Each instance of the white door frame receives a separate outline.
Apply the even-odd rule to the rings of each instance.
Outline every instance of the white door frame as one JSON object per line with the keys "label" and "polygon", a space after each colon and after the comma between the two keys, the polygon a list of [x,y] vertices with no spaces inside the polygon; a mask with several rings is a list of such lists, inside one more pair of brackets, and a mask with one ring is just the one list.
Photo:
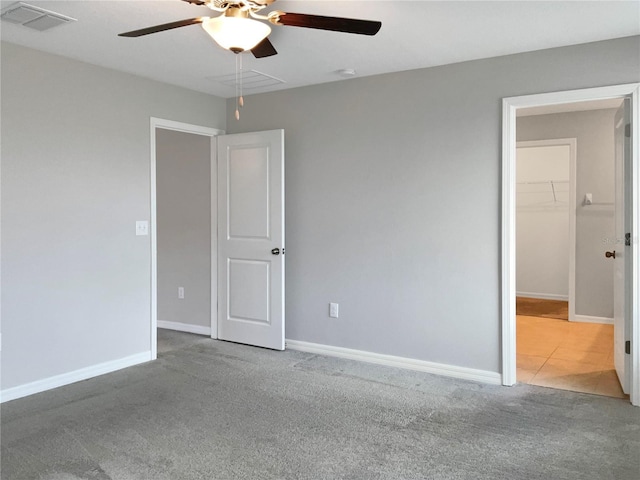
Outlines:
{"label": "white door frame", "polygon": [[569,321],[575,321],[575,272],[576,250],[576,190],[577,138],[560,138],[556,139],[547,139],[527,141],[516,141],[516,148],[546,147],[544,146],[569,146],[570,151],[569,158],[569,202],[568,206],[569,214],[569,225],[568,244],[569,248],[568,281],[568,315]]}
{"label": "white door frame", "polygon": [[[157,356],[157,306],[158,302],[157,289],[157,230],[156,226],[157,212],[156,157],[156,128],[206,136],[213,138],[226,132],[222,130],[163,119],[150,117],[150,193],[151,215],[150,221],[151,261],[151,318],[150,322],[151,328],[151,359],[155,360]],[[217,338],[217,230],[217,222],[215,221],[217,213],[217,172],[216,149],[212,140],[210,159],[211,191],[210,199],[211,205],[211,338]]]}
{"label": "white door frame", "polygon": [[630,382],[630,400],[633,405],[640,406],[640,321],[639,317],[640,257],[639,235],[640,221],[640,175],[638,127],[640,118],[640,83],[629,84],[504,98],[502,108],[502,197],[501,292],[502,353],[502,385],[514,385],[516,381],[515,252],[515,198],[516,122],[516,113],[519,108],[564,104],[568,103],[626,97],[631,99],[631,129],[632,133],[631,158],[631,179],[626,179],[632,190],[631,203],[631,243],[628,267],[631,271],[631,285],[625,286],[630,292],[630,309],[627,320],[630,324],[631,357]]}

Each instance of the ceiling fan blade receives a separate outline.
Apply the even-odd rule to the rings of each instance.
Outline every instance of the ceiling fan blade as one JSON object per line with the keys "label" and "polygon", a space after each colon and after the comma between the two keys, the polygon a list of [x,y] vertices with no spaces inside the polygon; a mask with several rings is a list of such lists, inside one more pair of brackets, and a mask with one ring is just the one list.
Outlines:
{"label": "ceiling fan blade", "polygon": [[282,12],[279,16],[277,23],[282,25],[302,27],[366,35],[374,35],[380,30],[382,23],[379,21],[374,21],[336,17],[332,17],[313,15],[294,13],[288,13]]}
{"label": "ceiling fan blade", "polygon": [[181,0],[187,3],[193,4],[201,6],[206,4],[206,2],[202,0]]}
{"label": "ceiling fan blade", "polygon": [[268,38],[266,38],[263,40],[251,50],[255,58],[262,58],[272,56],[278,53]]}
{"label": "ceiling fan blade", "polygon": [[128,37],[138,37],[146,35],[163,31],[182,27],[201,23],[210,17],[198,17],[164,24],[145,28],[138,30],[122,33],[117,36]]}

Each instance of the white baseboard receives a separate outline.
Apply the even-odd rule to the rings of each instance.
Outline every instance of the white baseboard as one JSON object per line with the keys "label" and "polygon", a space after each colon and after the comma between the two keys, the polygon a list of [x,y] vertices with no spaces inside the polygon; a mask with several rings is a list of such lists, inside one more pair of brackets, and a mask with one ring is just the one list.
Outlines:
{"label": "white baseboard", "polygon": [[202,335],[211,336],[211,327],[207,327],[198,325],[167,321],[157,320],[157,327],[167,329]]}
{"label": "white baseboard", "polygon": [[106,362],[33,382],[17,386],[0,391],[0,403],[20,398],[45,391],[112,372],[135,365],[147,362],[151,360],[151,352],[145,352],[112,361]]}
{"label": "white baseboard", "polygon": [[569,321],[576,322],[590,323],[607,324],[613,324],[614,320],[613,318],[603,317],[599,317],[580,315],[576,315]]}
{"label": "white baseboard", "polygon": [[563,301],[568,301],[569,299],[568,295],[551,294],[531,292],[516,292],[516,297],[520,297],[536,299],[556,300]]}
{"label": "white baseboard", "polygon": [[394,356],[363,351],[287,339],[285,343],[287,348],[305,352],[361,361],[370,363],[413,370],[449,377],[474,381],[501,386],[502,380],[501,374],[493,372],[431,362],[403,357]]}

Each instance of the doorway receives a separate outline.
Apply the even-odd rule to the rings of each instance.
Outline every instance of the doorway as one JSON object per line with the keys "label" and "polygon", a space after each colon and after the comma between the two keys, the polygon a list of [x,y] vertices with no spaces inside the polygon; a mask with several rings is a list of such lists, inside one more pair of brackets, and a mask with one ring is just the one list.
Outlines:
{"label": "doorway", "polygon": [[[508,98],[503,101],[503,199],[502,288],[503,374],[503,384],[512,385],[516,383],[516,311],[515,307],[516,287],[516,239],[515,234],[516,184],[516,112],[520,109],[535,107],[547,107],[570,103],[577,107],[578,103],[600,100],[630,98],[631,119],[630,124],[637,125],[638,117],[638,84],[633,84],[576,91]],[[627,301],[627,310],[624,320],[624,327],[628,327],[628,339],[631,345],[638,344],[632,340],[638,338],[638,244],[637,239],[638,221],[638,140],[634,135],[629,141],[632,147],[629,153],[630,167],[624,179],[625,183],[633,192],[625,206],[630,211],[629,232],[634,241],[628,246],[625,264],[630,274],[623,293]],[[630,347],[628,357],[628,367],[625,372],[631,401],[634,405],[640,404],[640,387],[637,376],[639,355],[637,349]]]}
{"label": "doorway", "polygon": [[[162,326],[193,333],[206,334],[212,338],[280,350],[284,350],[285,313],[284,308],[285,279],[284,260],[284,130],[277,130],[226,135],[220,130],[161,119],[151,118],[151,305],[151,358],[156,360],[158,351],[157,327]],[[189,251],[172,264],[175,271],[181,269],[187,258],[192,264],[210,263],[209,271],[199,269],[200,284],[209,277],[209,295],[202,293],[202,285],[193,284],[208,300],[208,305],[202,301],[188,312],[187,318],[179,322],[158,318],[159,311],[158,212],[158,139],[165,131],[171,133],[168,142],[180,140],[182,149],[190,149],[188,137],[193,136],[208,145],[208,159],[202,157],[202,148],[198,162],[208,168],[208,178],[201,180],[195,177],[207,175],[206,169],[199,168],[190,178],[198,180],[200,196],[209,198],[209,218],[198,215],[199,220],[186,227],[190,232],[199,231],[201,258]],[[175,275],[168,294],[178,304],[187,299],[188,291],[175,280],[191,281],[184,273]],[[181,211],[173,212],[173,229],[180,228],[181,216],[193,215],[186,203]],[[173,242],[184,240],[176,247],[185,251],[184,232],[173,232]],[[201,320],[196,326],[189,320],[197,315]],[[175,157],[182,157],[183,152],[173,147]],[[209,311],[209,322],[202,318],[203,311]],[[178,168],[173,170],[173,175],[182,175]],[[203,229],[202,225],[207,219],[210,224]],[[182,187],[189,189],[188,180]],[[165,181],[171,185],[172,177]],[[208,242],[201,240],[208,236]]]}
{"label": "doorway", "polygon": [[[521,140],[517,142],[516,164],[516,297],[521,298],[564,302],[557,306],[566,311],[566,320],[575,320],[576,204],[576,188],[577,138],[547,138],[540,140],[536,138],[552,136],[547,132],[538,132],[539,124],[547,124],[549,117],[532,116],[519,119],[533,121],[518,130],[518,135],[536,140]],[[553,302],[542,302],[541,305],[553,306]],[[535,302],[531,301],[529,307],[534,308]]]}
{"label": "doorway", "polygon": [[[156,118],[151,118],[151,229],[151,340],[152,360],[157,358],[158,340],[157,331],[159,327],[199,334],[217,338],[217,310],[215,306],[217,298],[217,258],[214,254],[217,250],[217,168],[215,158],[215,137],[225,133],[216,129]],[[169,224],[168,231],[179,233],[171,238],[163,237],[167,242],[164,258],[159,271],[158,250],[158,210],[158,191],[164,182],[163,177],[174,175],[202,176],[204,171],[207,175],[198,187],[198,191],[182,192],[191,197],[199,195],[198,203],[209,201],[208,208],[201,208],[199,212],[186,211],[187,205],[172,205],[163,212],[166,223],[181,222],[181,216],[192,216],[190,238],[180,237],[181,229]],[[159,159],[158,147],[166,149],[188,143],[190,138],[199,145],[191,152],[193,167],[185,174],[175,162]],[[159,164],[166,168],[175,167],[158,175]],[[196,276],[188,274],[189,265],[197,269]],[[208,264],[205,269],[196,267],[202,263]],[[159,317],[159,312],[169,318]],[[159,281],[159,275],[163,275],[163,281]],[[205,211],[208,218],[202,217]],[[167,156],[171,156],[172,152],[168,151]],[[189,286],[184,282],[193,282]],[[190,178],[183,178],[187,183]],[[209,192],[204,191],[206,185]],[[194,249],[194,244],[200,248]]]}
{"label": "doorway", "polygon": [[[626,399],[615,372],[613,354],[613,263],[603,255],[608,245],[603,240],[614,236],[614,193],[615,189],[614,120],[623,100],[585,102],[579,112],[573,104],[556,107],[551,112],[523,109],[519,112],[517,128],[516,189],[516,305],[517,382]],[[576,201],[576,178],[580,175],[579,192],[588,191],[589,203]],[[580,287],[579,304],[576,310],[576,282]],[[576,240],[576,217],[579,217],[579,235]],[[573,138],[549,138],[570,134]],[[580,274],[576,280],[576,259]]]}

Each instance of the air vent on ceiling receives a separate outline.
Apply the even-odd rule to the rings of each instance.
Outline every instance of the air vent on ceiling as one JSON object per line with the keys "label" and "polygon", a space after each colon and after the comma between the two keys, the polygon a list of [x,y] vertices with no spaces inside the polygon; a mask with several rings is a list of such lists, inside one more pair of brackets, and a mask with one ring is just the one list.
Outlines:
{"label": "air vent on ceiling", "polygon": [[[285,83],[285,81],[277,78],[254,70],[250,70],[242,73],[242,85],[244,90],[250,90],[268,87]],[[236,73],[219,76],[213,76],[205,77],[209,80],[221,83],[224,85],[234,87],[236,84],[236,74]]]}
{"label": "air vent on ceiling", "polygon": [[9,22],[22,25],[29,28],[40,31],[44,31],[59,25],[70,22],[77,21],[76,19],[21,2],[18,2],[3,9],[0,13],[0,18]]}

